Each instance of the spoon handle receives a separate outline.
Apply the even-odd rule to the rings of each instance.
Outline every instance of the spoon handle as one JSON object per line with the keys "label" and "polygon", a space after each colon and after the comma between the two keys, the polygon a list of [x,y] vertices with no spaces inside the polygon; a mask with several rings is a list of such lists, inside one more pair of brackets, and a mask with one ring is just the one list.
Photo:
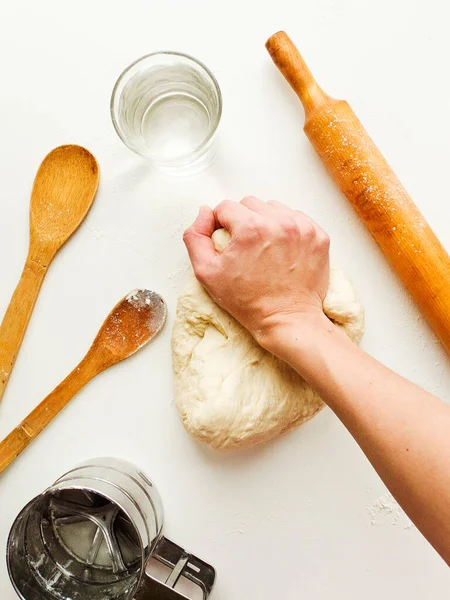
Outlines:
{"label": "spoon handle", "polygon": [[15,362],[37,298],[49,265],[53,256],[47,252],[35,252],[30,245],[30,250],[19,282],[13,295],[0,327],[0,402],[2,398]]}
{"label": "spoon handle", "polygon": [[22,452],[85,385],[106,366],[95,360],[93,354],[89,352],[74,370],[0,443],[0,474],[4,471],[18,455]]}

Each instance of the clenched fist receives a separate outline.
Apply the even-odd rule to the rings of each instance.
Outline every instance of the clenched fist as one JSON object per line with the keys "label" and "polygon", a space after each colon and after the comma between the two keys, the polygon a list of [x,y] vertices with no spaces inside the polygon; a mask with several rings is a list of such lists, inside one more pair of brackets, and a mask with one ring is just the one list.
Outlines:
{"label": "clenched fist", "polygon": [[[329,271],[329,237],[317,224],[304,214],[273,201],[266,203],[253,197],[247,197],[240,202],[224,201],[213,210],[208,207],[202,207],[196,220],[185,232],[184,239],[196,277],[204,286],[215,302],[235,318],[264,346],[275,328],[300,319],[315,317],[325,319],[322,306],[328,287]],[[211,236],[216,229],[224,227],[231,235],[230,242],[223,252],[216,251]]]}

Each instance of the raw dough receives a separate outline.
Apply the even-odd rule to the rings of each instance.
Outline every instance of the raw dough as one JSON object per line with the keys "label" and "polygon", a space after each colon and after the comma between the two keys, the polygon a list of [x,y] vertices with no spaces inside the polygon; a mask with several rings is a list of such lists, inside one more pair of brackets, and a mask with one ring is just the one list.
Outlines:
{"label": "raw dough", "polygon": [[[225,450],[241,448],[257,445],[301,424],[315,415],[324,405],[320,397],[294,370],[259,346],[248,332],[232,317],[216,305],[201,285],[193,277],[178,299],[177,312],[172,335],[173,365],[175,380],[175,399],[184,426],[191,435],[216,449]],[[324,312],[338,326],[342,328],[355,343],[359,343],[364,329],[364,311],[350,282],[340,269],[331,267],[329,288],[324,304]],[[219,229],[212,237],[217,249],[222,252],[229,240],[229,233]]]}

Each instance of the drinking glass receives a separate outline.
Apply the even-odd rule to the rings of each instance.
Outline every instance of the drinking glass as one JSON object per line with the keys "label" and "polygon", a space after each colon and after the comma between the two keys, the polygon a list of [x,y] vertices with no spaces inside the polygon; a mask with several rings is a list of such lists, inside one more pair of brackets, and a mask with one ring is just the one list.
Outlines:
{"label": "drinking glass", "polygon": [[219,86],[214,76],[205,65],[188,55],[176,52],[159,52],[144,56],[127,67],[116,82],[111,99],[111,115],[114,126],[120,138],[134,152],[149,159],[159,171],[177,175],[192,175],[207,167],[213,159],[217,146],[217,130],[222,111],[222,99]]}

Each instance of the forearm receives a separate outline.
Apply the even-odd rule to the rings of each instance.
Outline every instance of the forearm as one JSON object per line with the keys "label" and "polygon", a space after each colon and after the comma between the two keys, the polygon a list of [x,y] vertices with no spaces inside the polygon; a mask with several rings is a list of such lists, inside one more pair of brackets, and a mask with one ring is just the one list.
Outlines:
{"label": "forearm", "polygon": [[311,319],[311,323],[293,324],[279,328],[270,343],[270,350],[287,362],[312,385],[349,430],[386,484],[412,520],[446,561],[450,563],[450,407],[431,395],[383,366],[356,346],[330,323],[324,324]]}

